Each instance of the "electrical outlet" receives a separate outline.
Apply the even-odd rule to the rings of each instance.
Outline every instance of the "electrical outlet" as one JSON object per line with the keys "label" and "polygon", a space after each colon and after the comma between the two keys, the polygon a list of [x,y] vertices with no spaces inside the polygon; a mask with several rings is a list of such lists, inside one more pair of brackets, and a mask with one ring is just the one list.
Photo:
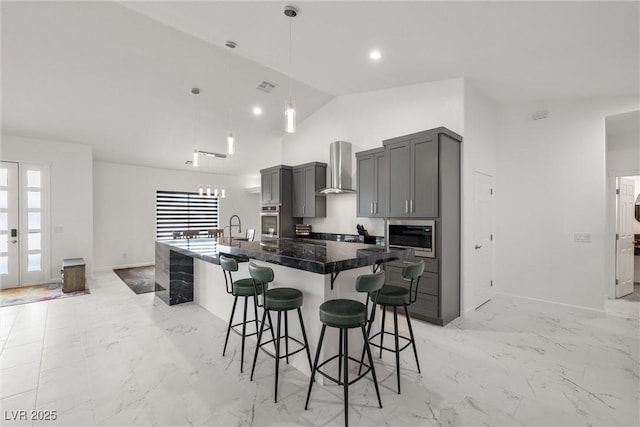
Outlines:
{"label": "electrical outlet", "polygon": [[578,232],[574,233],[574,242],[579,243],[591,243],[592,239],[592,233],[588,232]]}

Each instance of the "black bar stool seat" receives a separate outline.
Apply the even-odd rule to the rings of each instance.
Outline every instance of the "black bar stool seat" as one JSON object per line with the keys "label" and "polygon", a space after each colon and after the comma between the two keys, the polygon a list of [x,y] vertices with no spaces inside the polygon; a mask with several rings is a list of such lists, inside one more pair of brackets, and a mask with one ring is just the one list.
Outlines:
{"label": "black bar stool seat", "polygon": [[[348,387],[371,372],[380,408],[382,407],[375,370],[365,329],[368,306],[368,300],[366,305],[358,301],[349,299],[336,299],[324,302],[319,309],[319,315],[322,327],[308,390],[305,406],[305,411],[308,407],[316,372],[333,382],[343,386],[344,392],[344,406],[345,426],[348,426],[348,408],[349,396]],[[340,333],[339,350],[338,354],[331,357],[319,364],[319,358],[327,326],[338,328]],[[356,290],[359,292],[376,294],[384,284],[384,272],[380,271],[376,273],[358,276],[356,280]],[[369,364],[349,356],[348,343],[348,331],[352,328],[361,328],[363,340],[363,349],[368,356]],[[358,376],[349,381],[348,363],[349,359],[360,364],[360,372],[363,366],[367,368],[364,373],[359,372]],[[338,358],[338,379],[321,370],[324,365]],[[345,376],[341,379],[343,367]]]}
{"label": "black bar stool seat", "polygon": [[[264,310],[253,361],[250,380],[253,380],[258,353],[260,349],[275,359],[275,381],[274,400],[277,404],[278,392],[278,385],[279,363],[280,359],[285,358],[288,364],[289,357],[299,352],[306,350],[307,357],[310,368],[312,368],[310,352],[300,307],[303,305],[303,294],[299,289],[283,287],[268,289],[268,284],[274,281],[274,274],[271,268],[249,263],[249,272],[256,285],[262,286],[263,291],[263,306]],[[288,326],[288,314],[289,310],[296,310],[300,324],[303,341],[289,335]],[[271,326],[272,340],[262,341],[264,324],[267,317]],[[276,335],[273,334],[273,323],[270,316],[272,311],[277,312],[277,320]],[[289,352],[289,340],[298,344],[299,348]],[[285,351],[283,355],[280,350],[280,343],[283,338],[285,342]],[[272,343],[275,347],[275,354],[264,347]],[[281,336],[281,325],[283,312],[285,335]]]}
{"label": "black bar stool seat", "polygon": [[265,294],[265,308],[271,310],[292,310],[301,307],[303,303],[303,296],[302,292],[294,288],[276,288],[268,290]]}
{"label": "black bar stool seat", "polygon": [[324,302],[319,309],[320,317],[320,321],[324,324],[334,327],[358,327],[366,321],[366,305],[358,301],[346,299],[337,299]]}
{"label": "black bar stool seat", "polygon": [[263,288],[262,284],[254,284],[253,279],[249,278],[244,279],[239,279],[234,281],[232,285],[232,294],[235,296],[253,296],[257,293],[258,294],[263,294]]}
{"label": "black bar stool seat", "polygon": [[[398,306],[402,306],[406,304],[410,304],[410,293],[409,289],[394,285],[386,285],[382,287],[378,296],[378,305]],[[374,296],[370,294],[370,299],[373,301]]]}

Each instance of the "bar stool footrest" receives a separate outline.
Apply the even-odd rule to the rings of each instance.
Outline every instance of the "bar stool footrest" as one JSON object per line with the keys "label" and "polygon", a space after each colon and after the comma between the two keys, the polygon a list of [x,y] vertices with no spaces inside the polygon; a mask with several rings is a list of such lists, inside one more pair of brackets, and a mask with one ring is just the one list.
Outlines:
{"label": "bar stool footrest", "polygon": [[[298,353],[302,351],[306,348],[304,344],[299,339],[292,337],[287,338],[301,346],[301,348],[295,350],[285,354],[280,354],[279,360],[293,355]],[[262,351],[271,357],[275,359],[276,355],[270,351],[263,347],[269,344],[274,343],[274,347],[276,339],[271,339],[260,344],[260,346]],[[281,339],[286,339],[286,337],[281,337]]]}
{"label": "bar stool footrest", "polygon": [[[235,333],[240,336],[242,336],[242,331],[235,328],[242,326],[244,324],[241,322],[231,325],[231,330]],[[251,324],[256,323],[256,327],[259,332],[261,322],[255,319],[254,320],[250,320],[246,322],[247,325]],[[249,334],[244,335],[247,337],[254,336],[258,334],[258,332],[253,332]],[[267,331],[271,329],[271,326],[265,326],[264,331]]]}
{"label": "bar stool footrest", "polygon": [[[383,332],[377,332],[377,333],[369,337],[370,342],[369,343],[370,346],[385,350],[391,352],[396,352],[396,349],[382,346],[371,341]],[[402,351],[412,344],[412,342],[410,338],[400,335],[398,335],[398,339],[402,339],[408,341],[404,345],[400,347],[398,351]],[[383,333],[393,337],[394,333],[386,331]]]}
{"label": "bar stool footrest", "polygon": [[[338,354],[326,360],[320,364],[316,368],[316,372],[328,379],[339,385],[343,385],[345,383],[341,380],[335,379],[330,375],[324,372],[320,369],[321,367],[337,358],[341,356]],[[347,383],[350,385],[358,381],[368,374],[371,370],[371,366],[353,357],[349,356],[348,359],[366,368],[364,372],[352,380]]]}

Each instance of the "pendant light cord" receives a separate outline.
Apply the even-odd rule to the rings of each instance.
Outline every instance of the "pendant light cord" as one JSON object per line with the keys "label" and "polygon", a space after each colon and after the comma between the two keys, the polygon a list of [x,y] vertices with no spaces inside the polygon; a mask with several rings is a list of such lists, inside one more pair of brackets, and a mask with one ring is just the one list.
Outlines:
{"label": "pendant light cord", "polygon": [[229,48],[228,57],[228,76],[229,86],[228,99],[229,105],[228,122],[229,130],[231,130],[232,116],[232,96],[233,92],[232,87],[232,83],[231,60],[231,48]]}
{"label": "pendant light cord", "polygon": [[289,57],[289,81],[290,85],[289,90],[289,100],[291,103],[292,93],[292,19],[293,18],[289,17],[289,53],[288,51]]}

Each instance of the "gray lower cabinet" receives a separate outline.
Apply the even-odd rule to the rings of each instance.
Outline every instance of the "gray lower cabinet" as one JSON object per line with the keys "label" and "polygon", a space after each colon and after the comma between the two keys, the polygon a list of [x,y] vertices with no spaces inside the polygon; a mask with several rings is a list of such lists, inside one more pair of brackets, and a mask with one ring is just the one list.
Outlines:
{"label": "gray lower cabinet", "polygon": [[380,148],[356,153],[357,167],[357,217],[384,217],[387,212],[387,170],[386,153],[384,148]]}
{"label": "gray lower cabinet", "polygon": [[[408,309],[412,318],[423,320],[442,325],[453,319],[442,315],[451,312],[452,308],[459,311],[459,298],[448,298],[449,292],[441,292],[442,283],[440,279],[438,264],[438,260],[434,259],[424,259],[425,263],[425,270],[420,279],[416,293],[416,288],[415,283],[412,289],[412,300],[415,296],[416,300]],[[385,264],[386,284],[404,287],[409,289],[410,285],[410,281],[406,280],[402,277],[402,269],[405,264],[403,261],[392,261]],[[450,286],[458,286],[459,290],[459,284],[450,284]]]}
{"label": "gray lower cabinet", "polygon": [[429,218],[437,217],[439,213],[438,206],[439,165],[438,138],[437,132],[426,131],[418,133],[383,141],[386,151],[389,176],[388,207],[388,216],[396,218],[408,217]]}
{"label": "gray lower cabinet", "polygon": [[297,166],[293,167],[293,217],[301,218],[318,217],[326,217],[326,196],[318,192],[326,186],[326,173],[327,163],[313,162]]}

